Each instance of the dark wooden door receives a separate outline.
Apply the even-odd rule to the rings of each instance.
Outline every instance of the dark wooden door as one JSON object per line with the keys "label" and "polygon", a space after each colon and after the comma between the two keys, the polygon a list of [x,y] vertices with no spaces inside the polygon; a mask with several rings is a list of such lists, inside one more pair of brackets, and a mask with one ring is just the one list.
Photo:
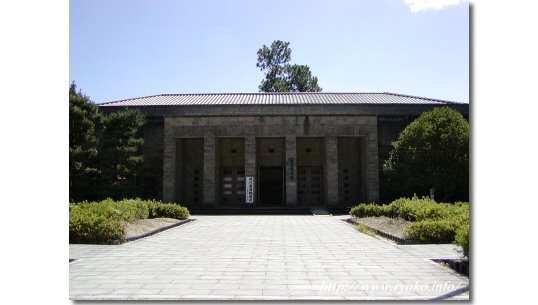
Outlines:
{"label": "dark wooden door", "polygon": [[297,175],[298,181],[298,191],[297,198],[298,204],[312,206],[321,205],[323,201],[323,172],[322,167],[298,167],[298,171]]}
{"label": "dark wooden door", "polygon": [[183,202],[192,206],[201,205],[203,198],[203,168],[188,164],[184,170],[183,185],[183,193],[182,204]]}
{"label": "dark wooden door", "polygon": [[227,205],[239,205],[245,203],[245,171],[243,167],[225,167],[221,169],[221,182],[220,186],[221,198],[221,204],[226,206]]}

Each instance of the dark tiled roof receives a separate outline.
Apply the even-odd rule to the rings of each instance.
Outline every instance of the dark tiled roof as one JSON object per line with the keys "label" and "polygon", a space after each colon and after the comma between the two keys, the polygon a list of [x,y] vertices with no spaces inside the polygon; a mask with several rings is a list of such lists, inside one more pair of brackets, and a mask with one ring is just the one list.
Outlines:
{"label": "dark tiled roof", "polygon": [[460,104],[455,102],[414,96],[390,93],[341,93],[307,92],[293,93],[289,92],[287,93],[222,93],[200,94],[164,94],[114,101],[101,104],[98,106],[105,107],[148,106],[179,106],[202,105],[312,105],[321,104],[325,105],[332,104],[428,104],[444,105],[453,104]]}

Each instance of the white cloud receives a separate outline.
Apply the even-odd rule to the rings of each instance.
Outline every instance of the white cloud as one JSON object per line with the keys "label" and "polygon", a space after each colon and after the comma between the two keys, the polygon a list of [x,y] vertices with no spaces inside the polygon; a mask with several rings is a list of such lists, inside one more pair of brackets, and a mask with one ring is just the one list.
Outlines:
{"label": "white cloud", "polygon": [[433,9],[436,10],[440,10],[447,6],[457,5],[458,4],[467,0],[404,0],[407,5],[409,5],[410,8],[412,12],[417,12],[425,10]]}

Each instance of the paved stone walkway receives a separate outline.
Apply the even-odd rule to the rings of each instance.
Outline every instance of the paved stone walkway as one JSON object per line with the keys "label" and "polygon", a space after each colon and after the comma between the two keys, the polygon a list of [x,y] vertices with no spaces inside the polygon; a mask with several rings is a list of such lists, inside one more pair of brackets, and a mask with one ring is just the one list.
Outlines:
{"label": "paved stone walkway", "polygon": [[[458,255],[453,245],[399,246],[361,233],[336,217],[298,216],[280,216],[194,216],[195,221],[140,240],[117,246],[85,245],[70,245],[70,258],[79,259],[70,264],[70,298],[76,300],[105,300],[128,299],[138,300],[187,299],[246,299],[255,300],[324,299],[430,299],[469,285],[469,279],[431,261],[430,258],[450,258]],[[468,293],[455,298],[468,299]]]}

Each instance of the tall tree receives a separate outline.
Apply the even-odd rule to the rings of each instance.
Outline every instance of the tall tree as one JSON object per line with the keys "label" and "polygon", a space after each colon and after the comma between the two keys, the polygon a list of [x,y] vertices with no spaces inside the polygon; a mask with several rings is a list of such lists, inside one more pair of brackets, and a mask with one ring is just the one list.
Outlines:
{"label": "tall tree", "polygon": [[290,65],[291,55],[291,49],[288,42],[277,40],[272,43],[270,48],[265,45],[257,51],[258,59],[256,66],[262,71],[265,71],[265,78],[259,86],[260,92],[319,92],[323,89],[319,87],[317,77],[313,76],[308,65]]}
{"label": "tall tree", "polygon": [[92,178],[96,176],[99,172],[99,168],[97,162],[98,151],[97,147],[99,142],[98,140],[97,129],[103,118],[96,105],[90,101],[89,97],[83,94],[80,90],[78,92],[74,81],[70,86],[69,91],[69,177],[70,179],[69,192],[70,199],[74,200],[87,199],[90,195],[92,191]]}
{"label": "tall tree", "polygon": [[452,202],[458,200],[469,201],[469,122],[458,112],[448,107],[442,107],[424,113],[405,128],[400,134],[399,139],[392,144],[393,148],[388,159],[384,163],[383,170],[394,191],[400,196],[411,196],[415,193],[419,195],[429,195],[429,188],[435,188],[435,200]]}
{"label": "tall tree", "polygon": [[136,196],[136,177],[139,172],[142,163],[144,159],[140,151],[144,141],[143,137],[138,137],[138,133],[140,129],[145,123],[145,118],[139,109],[127,109],[127,110],[110,113],[103,119],[103,129],[101,137],[101,161],[102,171],[101,182],[103,183],[101,187],[106,197],[111,197],[117,199],[126,198]]}

